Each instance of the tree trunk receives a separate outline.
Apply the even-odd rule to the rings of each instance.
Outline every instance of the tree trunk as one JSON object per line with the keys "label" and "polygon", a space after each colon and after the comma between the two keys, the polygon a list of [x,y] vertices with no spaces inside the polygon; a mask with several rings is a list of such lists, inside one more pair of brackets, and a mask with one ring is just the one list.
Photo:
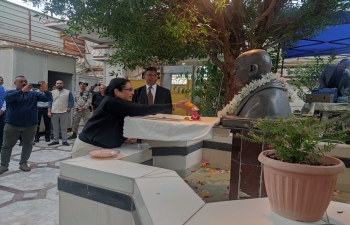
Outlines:
{"label": "tree trunk", "polygon": [[[237,94],[239,90],[235,90],[237,89],[235,85],[234,76],[235,64],[235,60],[239,56],[230,52],[227,54],[224,53],[224,71],[223,69],[224,74],[225,92],[225,104],[228,104],[233,98],[235,94]],[[238,52],[240,51],[236,51],[234,52]]]}
{"label": "tree trunk", "polygon": [[224,78],[225,96],[225,104],[227,104],[233,99],[234,95],[235,94],[237,93],[235,89],[234,82],[233,71],[234,73],[234,69],[226,68],[224,70]]}

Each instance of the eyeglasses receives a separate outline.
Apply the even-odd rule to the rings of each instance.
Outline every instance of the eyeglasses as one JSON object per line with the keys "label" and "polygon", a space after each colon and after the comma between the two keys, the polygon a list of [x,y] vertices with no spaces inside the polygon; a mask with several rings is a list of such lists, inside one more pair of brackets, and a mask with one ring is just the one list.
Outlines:
{"label": "eyeglasses", "polygon": [[150,77],[157,77],[159,75],[155,74],[148,74],[145,76]]}
{"label": "eyeglasses", "polygon": [[122,89],[124,90],[128,90],[126,91],[132,92],[133,90],[133,88],[129,88],[127,89]]}

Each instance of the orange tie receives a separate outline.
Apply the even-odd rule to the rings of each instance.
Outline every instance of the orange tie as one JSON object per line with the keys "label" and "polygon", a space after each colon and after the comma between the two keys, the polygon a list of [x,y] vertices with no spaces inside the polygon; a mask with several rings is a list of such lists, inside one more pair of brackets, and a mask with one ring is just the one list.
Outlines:
{"label": "orange tie", "polygon": [[147,98],[148,96],[148,103],[149,105],[153,105],[154,104],[153,101],[153,96],[151,91],[152,87],[150,86],[148,89]]}

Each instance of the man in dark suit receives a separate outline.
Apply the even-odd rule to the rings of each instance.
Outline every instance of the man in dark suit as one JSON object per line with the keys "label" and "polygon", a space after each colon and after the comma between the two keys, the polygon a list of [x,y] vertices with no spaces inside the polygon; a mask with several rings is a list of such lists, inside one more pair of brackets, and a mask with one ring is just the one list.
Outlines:
{"label": "man in dark suit", "polygon": [[350,60],[348,59],[343,59],[337,64],[339,65],[332,65],[326,66],[319,78],[319,89],[326,89],[324,88],[334,89],[338,91],[338,96],[348,96],[350,91],[350,72],[347,68],[350,64]]}
{"label": "man in dark suit", "polygon": [[[141,87],[134,90],[133,101],[138,103],[150,105],[155,104],[161,104],[172,103],[170,90],[167,89],[157,85],[156,83],[158,79],[157,70],[155,67],[147,67],[143,75],[143,77],[146,81],[146,85]],[[170,111],[165,111],[161,113],[169,114],[173,114],[172,113],[171,109]]]}

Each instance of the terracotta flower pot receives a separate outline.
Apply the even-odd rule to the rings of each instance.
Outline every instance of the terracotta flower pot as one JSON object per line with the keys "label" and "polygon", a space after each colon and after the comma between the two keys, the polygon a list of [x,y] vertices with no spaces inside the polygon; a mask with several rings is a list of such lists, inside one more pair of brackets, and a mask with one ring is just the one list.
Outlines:
{"label": "terracotta flower pot", "polygon": [[263,164],[264,178],[265,185],[268,197],[272,210],[279,215],[289,219],[300,221],[309,222],[319,221],[327,209],[332,197],[336,183],[338,174],[344,172],[345,168],[344,163],[338,159],[330,156],[323,157],[320,161],[322,163],[332,164],[332,166],[313,166],[302,164],[296,164],[283,162],[266,157],[266,155],[275,152],[275,150],[268,150],[262,152],[257,159]]}

